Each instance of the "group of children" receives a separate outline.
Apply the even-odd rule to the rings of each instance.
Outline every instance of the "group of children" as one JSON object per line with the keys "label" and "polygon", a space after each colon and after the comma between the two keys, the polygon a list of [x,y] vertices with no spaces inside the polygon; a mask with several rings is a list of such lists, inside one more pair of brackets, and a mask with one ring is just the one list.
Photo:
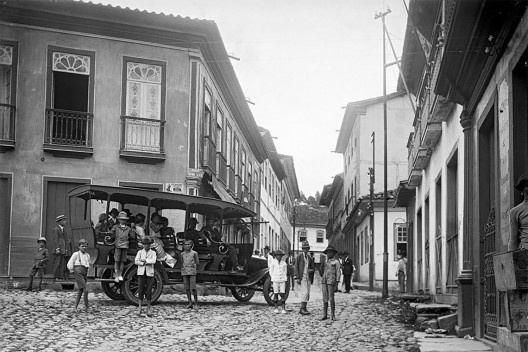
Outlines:
{"label": "group of children", "polygon": [[[334,294],[340,280],[341,270],[341,265],[338,259],[335,257],[338,252],[333,246],[328,246],[324,253],[327,258],[319,267],[319,272],[321,276],[321,283],[323,299],[323,315],[321,320],[328,320],[328,309],[330,304],[331,314],[331,320],[335,321],[335,301]],[[286,313],[285,305],[286,297],[286,283],[288,279],[288,266],[286,262],[282,260],[284,253],[281,249],[273,251],[268,260],[269,273],[273,286],[273,299],[275,307],[274,312],[279,313],[280,306],[282,315]]]}

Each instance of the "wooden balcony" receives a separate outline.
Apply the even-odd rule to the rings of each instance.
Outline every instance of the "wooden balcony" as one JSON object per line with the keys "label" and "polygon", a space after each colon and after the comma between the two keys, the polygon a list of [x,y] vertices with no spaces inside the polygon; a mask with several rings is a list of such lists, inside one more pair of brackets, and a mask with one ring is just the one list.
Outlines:
{"label": "wooden balcony", "polygon": [[204,136],[202,140],[203,141],[202,166],[204,170],[209,171],[212,175],[216,175],[216,147],[212,140],[208,136]]}
{"label": "wooden balcony", "polygon": [[216,164],[217,176],[221,183],[225,186],[227,186],[227,165],[225,157],[220,153],[218,151],[216,154]]}
{"label": "wooden balcony", "polygon": [[64,157],[83,158],[93,155],[92,141],[93,121],[93,113],[81,112],[47,108],[46,110],[45,131],[43,150],[59,157]]}
{"label": "wooden balcony", "polygon": [[153,164],[165,161],[164,144],[164,129],[165,121],[161,120],[127,116],[121,116],[121,136],[120,157],[132,163],[140,163]]}
{"label": "wooden balcony", "polygon": [[5,152],[11,150],[15,148],[15,123],[16,109],[15,105],[10,104],[6,104],[0,103],[0,153]]}
{"label": "wooden balcony", "polygon": [[228,192],[234,196],[235,198],[236,196],[236,188],[235,174],[234,170],[230,165],[228,168],[227,166],[228,178]]}
{"label": "wooden balcony", "polygon": [[442,132],[442,128],[440,123],[427,123],[424,127],[421,143],[422,148],[429,148],[433,149],[435,147],[439,140],[441,136]]}
{"label": "wooden balcony", "polygon": [[416,170],[420,171],[424,169],[428,164],[431,156],[431,149],[421,148],[419,149],[418,149],[413,161],[413,170]]}
{"label": "wooden balcony", "polygon": [[429,119],[429,123],[439,123],[447,121],[449,117],[450,117],[455,105],[453,102],[449,102],[443,97],[439,95],[435,95],[432,105],[431,113]]}
{"label": "wooden balcony", "polygon": [[421,182],[422,178],[422,174],[421,170],[412,169],[409,175],[408,182],[408,187],[410,188],[414,188],[418,186]]}

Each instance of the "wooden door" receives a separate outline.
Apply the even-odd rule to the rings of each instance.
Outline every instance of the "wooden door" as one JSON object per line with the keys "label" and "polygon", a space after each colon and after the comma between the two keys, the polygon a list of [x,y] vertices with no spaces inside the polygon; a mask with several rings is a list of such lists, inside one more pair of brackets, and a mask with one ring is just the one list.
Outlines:
{"label": "wooden door", "polygon": [[[55,220],[57,216],[63,214],[69,218],[65,227],[72,245],[72,251],[76,250],[76,244],[80,238],[79,231],[75,231],[80,227],[91,227],[90,220],[90,208],[86,209],[87,213],[86,220],[84,220],[85,208],[85,203],[82,199],[77,199],[70,203],[67,195],[69,190],[89,182],[75,181],[69,182],[68,180],[62,181],[50,181],[46,182],[45,189],[46,192],[45,209],[43,210],[44,218],[43,224],[45,237],[47,238],[47,249],[53,254],[52,241],[52,231],[57,225]],[[52,261],[48,262],[47,273],[52,273]],[[93,240],[88,239],[90,246],[93,246]]]}
{"label": "wooden door", "polygon": [[12,180],[10,175],[4,176],[0,174],[0,247],[0,276],[8,276],[9,264],[10,235],[11,204],[11,198]]}

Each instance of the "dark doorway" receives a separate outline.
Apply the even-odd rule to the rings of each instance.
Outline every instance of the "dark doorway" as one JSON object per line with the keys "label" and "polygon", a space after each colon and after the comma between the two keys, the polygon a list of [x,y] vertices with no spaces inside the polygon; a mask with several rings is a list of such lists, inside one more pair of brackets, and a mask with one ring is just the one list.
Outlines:
{"label": "dark doorway", "polygon": [[9,259],[10,237],[11,202],[11,198],[12,180],[11,175],[4,175],[0,174],[0,246],[0,276],[5,276],[9,274]]}

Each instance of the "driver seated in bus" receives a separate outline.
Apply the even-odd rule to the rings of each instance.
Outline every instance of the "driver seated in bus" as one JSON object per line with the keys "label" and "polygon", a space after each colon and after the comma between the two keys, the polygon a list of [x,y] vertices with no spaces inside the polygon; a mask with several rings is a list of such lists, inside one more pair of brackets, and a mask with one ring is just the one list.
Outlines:
{"label": "driver seated in bus", "polygon": [[193,217],[189,219],[187,229],[185,233],[185,239],[191,240],[193,241],[195,245],[199,244],[205,244],[207,243],[207,239],[205,235],[200,231],[199,232],[196,228],[197,224],[199,223],[197,219]]}
{"label": "driver seated in bus", "polygon": [[216,219],[208,219],[205,226],[200,230],[200,233],[211,241],[216,250],[220,252],[220,248],[221,246],[225,248],[223,251],[228,255],[231,261],[232,267],[231,272],[243,271],[244,269],[240,267],[238,261],[238,257],[236,248],[223,242],[221,233],[217,228],[218,223]]}

